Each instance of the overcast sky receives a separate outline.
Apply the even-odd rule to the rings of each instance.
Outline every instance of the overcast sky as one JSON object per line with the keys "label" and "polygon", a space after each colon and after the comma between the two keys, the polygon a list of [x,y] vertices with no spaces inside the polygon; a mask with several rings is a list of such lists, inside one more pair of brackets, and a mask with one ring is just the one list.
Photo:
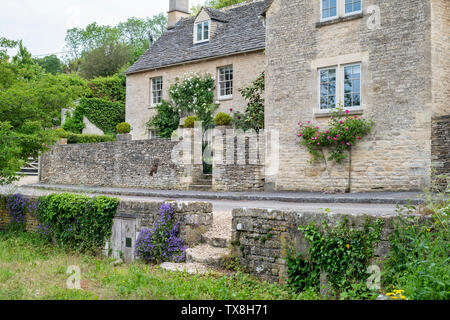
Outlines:
{"label": "overcast sky", "polygon": [[[64,41],[67,29],[75,27],[84,27],[90,23],[95,22],[101,25],[115,25],[132,17],[151,17],[162,12],[167,12],[169,7],[169,0],[0,0],[0,37],[5,37],[12,40],[23,40],[25,45],[35,56],[62,52],[64,47]],[[204,3],[204,0],[190,0],[191,5]]]}

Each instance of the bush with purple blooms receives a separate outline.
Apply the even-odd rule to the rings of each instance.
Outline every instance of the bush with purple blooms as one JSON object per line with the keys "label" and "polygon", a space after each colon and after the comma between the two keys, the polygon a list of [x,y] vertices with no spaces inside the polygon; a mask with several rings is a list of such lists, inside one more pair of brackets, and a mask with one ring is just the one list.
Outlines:
{"label": "bush with purple blooms", "polygon": [[13,228],[15,230],[25,230],[25,219],[27,210],[30,203],[23,195],[19,194],[15,194],[7,197],[6,201],[6,205],[7,211],[11,217],[10,224],[10,228]]}
{"label": "bush with purple blooms", "polygon": [[182,240],[178,237],[179,231],[179,224],[174,221],[174,210],[170,204],[167,203],[161,206],[159,218],[154,224],[152,230],[146,229],[142,229],[138,237],[136,244],[136,256],[145,261],[154,263],[171,262],[181,262],[185,261],[185,254],[186,248],[184,245]]}

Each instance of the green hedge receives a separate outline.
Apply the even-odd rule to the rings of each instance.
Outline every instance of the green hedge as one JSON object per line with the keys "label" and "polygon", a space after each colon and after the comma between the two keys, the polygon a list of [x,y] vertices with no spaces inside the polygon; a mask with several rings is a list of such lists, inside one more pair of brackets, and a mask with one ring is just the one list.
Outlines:
{"label": "green hedge", "polygon": [[111,237],[112,231],[113,220],[116,214],[119,200],[115,198],[100,196],[92,198],[85,196],[63,193],[40,197],[37,207],[36,215],[44,234],[52,238],[59,245],[66,248],[83,251],[98,251],[102,249],[106,240]]}
{"label": "green hedge", "polygon": [[116,102],[120,102],[125,103],[126,91],[126,77],[122,75],[115,75],[108,77],[99,77],[92,80],[87,84],[92,92],[85,97],[90,98],[97,98],[111,101]]}
{"label": "green hedge", "polygon": [[68,131],[79,134],[81,133],[84,127],[83,121],[84,115],[91,122],[106,134],[115,135],[116,133],[116,125],[125,121],[125,105],[120,102],[113,102],[96,98],[81,98],[79,103],[72,117],[68,117],[62,128]]}
{"label": "green hedge", "polygon": [[72,132],[68,132],[61,128],[59,128],[55,130],[55,131],[58,137],[61,138],[67,139],[67,144],[93,143],[108,142],[115,141],[115,137],[111,135],[105,135],[83,134],[77,134]]}

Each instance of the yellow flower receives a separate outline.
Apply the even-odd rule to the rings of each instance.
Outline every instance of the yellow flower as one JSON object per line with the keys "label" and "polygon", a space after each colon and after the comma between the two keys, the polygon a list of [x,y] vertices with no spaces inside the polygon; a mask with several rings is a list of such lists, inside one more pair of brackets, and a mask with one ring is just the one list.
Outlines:
{"label": "yellow flower", "polygon": [[398,297],[396,296],[392,296],[392,299],[398,299]]}
{"label": "yellow flower", "polygon": [[350,245],[348,243],[346,246],[347,249],[350,249]]}
{"label": "yellow flower", "polygon": [[402,295],[399,297],[403,300],[407,298],[406,297]]}
{"label": "yellow flower", "polygon": [[395,294],[391,292],[386,294],[388,296],[393,296]]}
{"label": "yellow flower", "polygon": [[429,232],[432,230],[429,228],[426,230]]}

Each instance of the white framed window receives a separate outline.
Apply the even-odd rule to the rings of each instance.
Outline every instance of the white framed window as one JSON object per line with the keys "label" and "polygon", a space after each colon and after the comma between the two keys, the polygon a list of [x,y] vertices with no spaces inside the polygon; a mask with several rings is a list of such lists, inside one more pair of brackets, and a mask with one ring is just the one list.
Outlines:
{"label": "white framed window", "polygon": [[337,17],[338,15],[338,0],[320,0],[321,2],[321,19],[322,21],[332,19]]}
{"label": "white framed window", "polygon": [[151,106],[155,106],[161,103],[162,98],[163,82],[162,77],[158,77],[156,78],[152,78],[151,81],[151,98],[150,96],[151,102]]}
{"label": "white framed window", "polygon": [[195,24],[194,33],[194,43],[200,43],[209,41],[210,37],[210,21],[203,21],[205,22],[200,22]]}
{"label": "white framed window", "polygon": [[339,103],[346,109],[360,110],[362,107],[362,67],[361,63],[353,63],[351,64],[340,65],[318,69],[318,101],[319,111],[326,112],[337,107]]}
{"label": "white framed window", "polygon": [[355,64],[343,66],[343,104],[345,108],[361,108],[361,64]]}
{"label": "white framed window", "polygon": [[228,99],[232,98],[233,94],[233,66],[226,66],[224,67],[220,67],[218,70],[218,93],[219,99]]}
{"label": "white framed window", "polygon": [[337,67],[330,67],[332,68],[319,69],[319,106],[320,110],[327,110],[332,109],[336,107],[337,97]]}
{"label": "white framed window", "polygon": [[344,16],[354,14],[363,12],[362,11],[362,0],[343,0],[345,1],[344,6]]}

